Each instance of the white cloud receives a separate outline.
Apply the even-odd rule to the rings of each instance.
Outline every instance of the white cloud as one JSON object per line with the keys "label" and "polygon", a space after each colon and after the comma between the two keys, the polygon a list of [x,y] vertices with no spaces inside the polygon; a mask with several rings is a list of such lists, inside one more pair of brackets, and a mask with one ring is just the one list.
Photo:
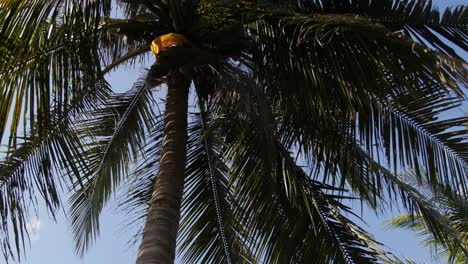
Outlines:
{"label": "white cloud", "polygon": [[39,234],[41,227],[41,223],[39,219],[34,217],[34,218],[30,219],[32,220],[26,224],[26,229],[29,234],[30,238],[32,241],[36,241],[39,240],[40,236]]}

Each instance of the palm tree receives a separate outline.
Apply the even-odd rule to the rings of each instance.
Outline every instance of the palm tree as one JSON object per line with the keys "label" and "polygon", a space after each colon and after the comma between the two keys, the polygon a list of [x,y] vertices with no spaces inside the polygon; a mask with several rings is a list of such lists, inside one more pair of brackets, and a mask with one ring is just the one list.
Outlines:
{"label": "palm tree", "polygon": [[[188,263],[260,262],[271,263],[371,263],[397,260],[389,253],[379,249],[379,243],[347,216],[354,213],[343,201],[356,198],[377,212],[402,206],[410,213],[426,213],[433,232],[446,236],[444,226],[414,189],[399,178],[396,172],[409,168],[426,167],[427,176],[416,169],[415,180],[426,179],[434,192],[441,192],[441,185],[467,198],[468,146],[465,129],[459,128],[468,118],[444,118],[466,100],[464,86],[467,82],[466,63],[452,47],[467,50],[467,8],[459,7],[440,14],[428,0],[382,1],[359,0],[345,1],[311,0],[264,1],[176,0],[63,1],[11,0],[0,3],[0,49],[2,61],[0,68],[0,142],[6,142],[6,154],[0,164],[2,248],[6,259],[19,255],[24,243],[27,215],[38,193],[52,213],[61,205],[57,184],[66,184],[71,190],[69,215],[78,252],[83,253],[99,232],[99,213],[118,187],[126,186],[125,208],[136,211],[134,217],[145,221],[137,263],[173,263],[177,237],[183,260]],[[155,63],[129,92],[114,94],[104,78],[105,74],[121,66],[139,64],[146,59],[151,46],[157,51]],[[168,87],[163,119],[159,113],[154,95],[161,83]],[[195,89],[198,109],[187,123],[189,90]],[[124,18],[111,18],[111,10],[117,5]]]}

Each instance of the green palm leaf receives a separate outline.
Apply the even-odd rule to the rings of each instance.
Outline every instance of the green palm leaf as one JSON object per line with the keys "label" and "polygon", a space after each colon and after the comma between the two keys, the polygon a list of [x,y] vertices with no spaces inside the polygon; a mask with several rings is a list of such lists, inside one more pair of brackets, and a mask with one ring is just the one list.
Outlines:
{"label": "green palm leaf", "polygon": [[[0,23],[3,27],[0,35],[8,41],[13,41],[17,44],[10,51],[16,56],[0,67],[0,92],[2,96],[0,100],[0,141],[7,129],[6,125],[7,121],[11,121],[9,132],[10,136],[9,146],[14,148],[15,141],[20,123],[27,129],[37,129],[39,134],[43,134],[43,123],[47,125],[48,119],[59,118],[67,111],[68,105],[73,103],[82,94],[86,94],[88,89],[100,78],[100,63],[95,48],[94,29],[84,21],[80,21],[84,14],[75,14],[76,23],[71,26],[66,17],[55,23],[47,20],[33,21],[34,26],[27,28],[28,32],[24,32],[23,24],[17,24],[25,12],[34,12],[25,7],[20,7],[17,12],[6,8],[1,11],[1,19]],[[43,11],[36,3],[37,12],[53,12],[44,7]],[[59,14],[49,14],[54,17]]]}
{"label": "green palm leaf", "polygon": [[[248,98],[256,95],[253,90],[251,95],[238,92],[256,88],[240,82],[235,87],[240,96],[232,103],[234,97],[220,96],[216,98],[226,98],[222,105],[225,112],[219,118],[221,133],[226,141],[226,163],[230,165],[229,180],[233,190],[235,205],[235,217],[241,219],[240,223],[245,226],[246,234],[254,255],[267,262],[323,262],[334,261],[338,263],[372,263],[377,261],[376,255],[381,255],[369,246],[374,242],[363,230],[358,228],[348,219],[340,214],[341,209],[348,212],[348,208],[338,202],[341,196],[333,194],[325,194],[322,189],[333,190],[337,188],[312,181],[291,157],[289,152],[276,140],[273,127],[268,128],[269,121],[261,121],[265,116],[263,111],[269,111],[258,98]],[[226,92],[230,79],[224,75],[218,89],[220,94]],[[320,240],[321,248],[314,243],[314,250],[307,241]],[[250,106],[249,113],[242,111],[246,105]],[[255,101],[254,105],[248,104]]]}
{"label": "green palm leaf", "polygon": [[87,136],[83,139],[86,150],[79,155],[89,163],[81,172],[81,178],[88,179],[84,184],[74,183],[74,193],[70,199],[71,204],[70,219],[78,253],[82,255],[99,232],[99,216],[102,209],[114,191],[118,188],[121,182],[129,173],[130,165],[142,152],[145,142],[147,133],[154,124],[153,121],[157,116],[153,110],[153,101],[150,90],[146,84],[146,77],[137,82],[132,90],[124,94],[114,96],[105,107],[90,113],[87,118],[80,121],[77,125],[77,129],[82,135]]}
{"label": "green palm leaf", "polygon": [[387,0],[380,1],[362,0],[343,1],[323,0],[315,0],[313,1],[299,1],[297,7],[301,12],[312,13],[356,14],[382,24],[396,33],[400,32],[408,36],[414,37],[421,43],[437,49],[451,56],[460,58],[451,45],[444,42],[440,36],[442,36],[464,50],[468,50],[467,41],[468,37],[467,24],[468,12],[465,6],[460,6],[453,8],[449,8],[442,12],[436,8],[431,0],[426,1],[414,0],[401,0],[397,1]]}
{"label": "green palm leaf", "polygon": [[[87,94],[83,94],[76,103],[68,107],[68,112],[60,119],[52,119],[45,127],[44,135],[38,135],[36,130],[30,131],[25,137],[21,138],[18,148],[6,153],[6,156],[0,160],[0,193],[2,201],[0,205],[2,222],[1,229],[4,237],[1,241],[2,249],[6,259],[16,256],[20,258],[20,241],[24,239],[29,210],[27,205],[31,203],[35,205],[37,200],[34,196],[35,189],[40,193],[49,211],[54,215],[60,203],[57,183],[67,182],[56,175],[67,174],[72,181],[82,182],[79,172],[86,162],[79,155],[84,150],[80,136],[73,128],[72,122],[76,120],[84,110],[89,110],[102,103],[109,95],[110,90],[106,82],[98,82]],[[9,242],[10,235],[14,235],[16,252],[14,255]],[[13,233],[9,231],[10,223],[13,228]]]}
{"label": "green palm leaf", "polygon": [[[457,128],[467,120],[463,117],[438,122],[439,115],[457,108],[464,97],[455,80],[465,81],[464,67],[452,71],[447,63],[445,70],[439,71],[437,57],[411,46],[409,40],[402,41],[398,40],[393,44],[377,42],[379,36],[388,38],[381,30],[358,19],[331,20],[327,17],[311,18],[284,18],[279,21],[269,16],[257,27],[259,31],[255,33],[259,46],[251,68],[258,73],[261,82],[268,86],[266,92],[271,98],[280,120],[284,121],[283,136],[291,145],[297,144],[302,152],[311,154],[320,162],[325,161],[325,171],[335,173],[338,164],[327,160],[327,151],[339,151],[339,142],[326,142],[323,148],[315,144],[319,140],[325,142],[331,130],[340,129],[350,136],[350,140],[357,140],[371,153],[384,151],[388,162],[395,170],[409,166],[416,167],[421,162],[432,167],[429,177],[431,181],[450,184],[454,188],[466,185],[466,143],[463,129],[446,132],[447,127]],[[363,30],[351,31],[355,26],[368,28],[376,34],[372,40],[358,37]],[[297,115],[297,111],[306,111],[309,115]],[[290,50],[289,54],[282,53],[281,50]],[[402,59],[392,60],[386,55]],[[326,134],[317,134],[317,128]],[[399,52],[392,55],[390,50]],[[328,121],[322,117],[330,117]],[[333,123],[342,125],[338,127]]]}
{"label": "green palm leaf", "polygon": [[233,202],[228,184],[228,168],[216,151],[216,145],[210,132],[203,129],[209,127],[205,117],[196,117],[193,125],[189,130],[190,135],[188,147],[189,151],[187,160],[188,164],[186,170],[187,176],[185,185],[186,193],[183,204],[183,211],[180,234],[180,253],[184,262],[194,262],[198,261],[212,263],[234,263],[253,262],[253,258],[239,233],[245,233],[241,226],[233,215],[232,207]]}
{"label": "green palm leaf", "polygon": [[[405,215],[401,215],[391,219],[388,223],[388,227],[397,228],[403,228],[417,232],[418,235],[426,237],[425,243],[433,247],[436,252],[440,252],[442,247],[449,258],[450,263],[464,263],[468,256],[468,250],[466,246],[467,232],[468,207],[465,199],[446,188],[441,187],[444,193],[435,193],[431,190],[431,186],[426,182],[420,182],[414,181],[415,176],[415,172],[409,172],[405,178],[414,186],[426,190],[425,194],[417,194],[416,200],[421,204],[423,199],[429,210],[410,211]],[[415,192],[414,188],[407,185],[406,189],[410,189]]]}

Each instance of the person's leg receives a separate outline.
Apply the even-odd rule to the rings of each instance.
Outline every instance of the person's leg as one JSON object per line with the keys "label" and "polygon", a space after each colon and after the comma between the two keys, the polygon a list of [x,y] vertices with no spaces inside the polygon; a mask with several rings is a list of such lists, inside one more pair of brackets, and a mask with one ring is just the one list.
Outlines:
{"label": "person's leg", "polygon": [[148,77],[148,84],[153,87],[160,84],[163,77],[173,70],[178,69],[189,79],[192,79],[193,71],[194,67],[207,64],[214,63],[216,58],[214,54],[207,51],[192,47],[172,47],[160,52],[156,58],[156,62],[151,66]]}

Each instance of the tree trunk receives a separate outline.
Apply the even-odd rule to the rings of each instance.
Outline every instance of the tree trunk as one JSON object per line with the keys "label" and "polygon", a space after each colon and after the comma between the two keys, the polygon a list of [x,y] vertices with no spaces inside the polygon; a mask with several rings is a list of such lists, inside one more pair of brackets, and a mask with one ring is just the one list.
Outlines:
{"label": "tree trunk", "polygon": [[143,233],[143,238],[139,249],[136,264],[167,264],[174,263],[175,255],[177,233],[179,225],[181,202],[183,191],[186,156],[187,129],[188,94],[190,83],[180,72],[168,75],[168,88],[164,121],[165,125],[164,132],[163,148],[161,156],[159,172],[156,179],[148,213]]}

